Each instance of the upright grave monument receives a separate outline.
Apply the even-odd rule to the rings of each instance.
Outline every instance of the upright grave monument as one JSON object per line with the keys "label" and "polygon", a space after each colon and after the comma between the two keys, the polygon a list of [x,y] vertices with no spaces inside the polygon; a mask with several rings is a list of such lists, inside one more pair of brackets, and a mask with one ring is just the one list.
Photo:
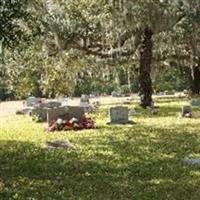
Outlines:
{"label": "upright grave monument", "polygon": [[133,123],[133,122],[129,120],[129,112],[128,107],[121,106],[117,106],[115,107],[111,107],[109,110],[109,122],[106,124],[126,124]]}
{"label": "upright grave monument", "polygon": [[48,109],[47,114],[47,122],[50,124],[51,123],[59,118],[64,119],[66,119],[70,120],[72,118],[76,118],[78,120],[82,119],[82,117],[83,117],[85,113],[83,108],[79,106],[64,106],[66,107],[61,107],[50,109]]}

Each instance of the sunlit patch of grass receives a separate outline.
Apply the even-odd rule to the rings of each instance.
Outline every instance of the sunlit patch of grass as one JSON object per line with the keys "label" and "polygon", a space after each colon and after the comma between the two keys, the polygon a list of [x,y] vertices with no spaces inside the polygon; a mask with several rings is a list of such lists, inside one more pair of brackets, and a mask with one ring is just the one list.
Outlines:
{"label": "sunlit patch of grass", "polygon": [[[106,125],[108,117],[107,113],[109,105],[104,105],[92,115],[96,122],[96,129],[77,131],[66,131],[50,133],[45,132],[46,123],[36,123],[26,116],[13,116],[0,118],[0,199],[57,199],[61,200],[72,199],[88,200],[89,199],[102,200],[117,199],[126,200],[131,199],[146,200],[150,199],[195,200],[199,199],[200,183],[200,167],[196,166],[184,166],[182,160],[187,157],[194,157],[200,155],[200,108],[193,108],[194,118],[188,119],[180,117],[181,106],[187,103],[186,99],[166,99],[156,100],[156,105],[160,106],[158,114],[152,115],[148,110],[144,110],[139,107],[137,101],[127,106],[130,108],[136,108],[137,115],[130,118],[136,123],[133,125]],[[43,148],[47,140],[57,140],[68,140],[74,144],[75,148],[70,150],[47,150]]]}

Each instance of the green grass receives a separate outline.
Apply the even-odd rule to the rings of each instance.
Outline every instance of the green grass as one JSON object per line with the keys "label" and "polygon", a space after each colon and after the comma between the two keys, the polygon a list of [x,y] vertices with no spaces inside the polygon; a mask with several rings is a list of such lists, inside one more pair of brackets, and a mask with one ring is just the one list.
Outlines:
{"label": "green grass", "polygon": [[[180,99],[158,99],[157,103],[160,107],[160,111],[158,115],[152,115],[137,106],[138,115],[132,119],[137,123],[133,125],[117,125],[107,126],[105,122],[107,121],[107,106],[104,105],[99,112],[93,115],[96,121],[96,130],[73,131],[49,133],[44,132],[45,124],[39,124],[32,122],[30,118],[23,116],[13,116],[0,118],[0,199],[5,200],[13,199],[22,200],[116,200],[169,200],[199,200],[200,184],[200,167],[194,166],[191,167],[182,165],[182,160],[186,157],[200,156],[200,109],[194,108],[194,118],[190,119],[184,119],[180,118],[180,114],[181,106],[186,102]],[[75,149],[69,150],[46,150],[43,148],[46,141],[57,139],[69,140],[75,145]]]}

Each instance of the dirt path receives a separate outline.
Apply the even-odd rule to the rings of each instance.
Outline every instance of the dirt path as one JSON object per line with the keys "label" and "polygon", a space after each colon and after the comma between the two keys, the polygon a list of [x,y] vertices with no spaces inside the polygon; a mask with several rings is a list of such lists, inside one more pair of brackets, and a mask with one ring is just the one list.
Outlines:
{"label": "dirt path", "polygon": [[11,116],[9,115],[14,115],[16,111],[17,110],[23,107],[23,101],[8,101],[6,102],[1,102],[0,105],[0,117]]}

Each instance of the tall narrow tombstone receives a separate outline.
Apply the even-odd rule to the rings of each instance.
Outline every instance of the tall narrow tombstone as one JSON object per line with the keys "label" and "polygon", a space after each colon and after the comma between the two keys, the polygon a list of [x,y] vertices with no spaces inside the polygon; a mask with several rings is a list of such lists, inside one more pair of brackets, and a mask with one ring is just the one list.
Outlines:
{"label": "tall narrow tombstone", "polygon": [[129,114],[128,107],[121,106],[117,106],[115,107],[111,107],[109,110],[109,120],[108,124],[124,124],[131,123],[131,121],[129,121],[129,117],[128,112]]}

